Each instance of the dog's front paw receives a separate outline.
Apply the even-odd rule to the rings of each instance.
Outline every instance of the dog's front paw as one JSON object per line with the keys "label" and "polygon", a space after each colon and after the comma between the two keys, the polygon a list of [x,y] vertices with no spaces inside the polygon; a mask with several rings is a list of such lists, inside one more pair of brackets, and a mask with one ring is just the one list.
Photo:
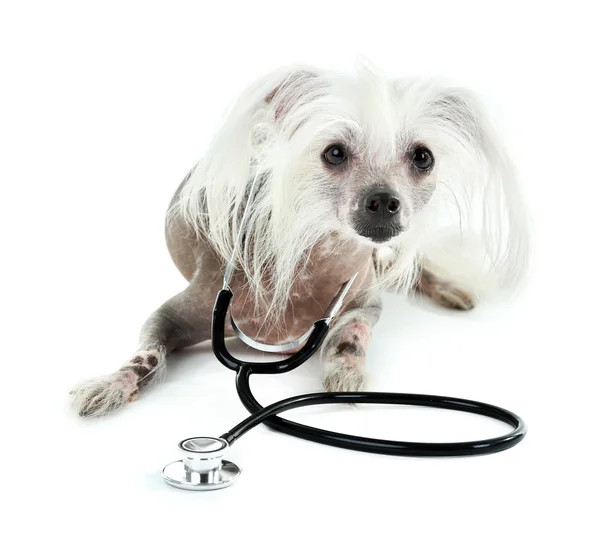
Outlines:
{"label": "dog's front paw", "polygon": [[79,415],[83,417],[101,416],[119,409],[127,403],[136,399],[140,390],[146,388],[150,383],[162,380],[165,375],[166,367],[164,350],[153,349],[149,350],[140,350],[118,371],[109,375],[88,381],[77,387],[70,392],[72,399],[72,405]]}
{"label": "dog's front paw", "polygon": [[332,359],[326,363],[325,369],[324,384],[325,389],[330,392],[356,392],[364,390],[366,386],[366,376],[363,369],[364,360],[360,359],[350,359],[347,357],[338,357]]}
{"label": "dog's front paw", "polygon": [[72,406],[79,415],[83,417],[101,416],[116,411],[127,403],[133,401],[137,396],[137,381],[134,374],[128,371],[120,371],[110,375],[88,381],[73,389],[70,393],[72,397]]}

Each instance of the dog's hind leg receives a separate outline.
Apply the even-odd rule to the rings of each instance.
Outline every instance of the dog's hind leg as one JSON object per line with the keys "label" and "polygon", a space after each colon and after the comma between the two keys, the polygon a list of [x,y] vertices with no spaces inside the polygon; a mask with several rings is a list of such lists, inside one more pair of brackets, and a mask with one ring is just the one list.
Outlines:
{"label": "dog's hind leg", "polygon": [[324,385],[327,390],[333,392],[350,392],[363,390],[366,382],[366,372],[365,367],[366,353],[371,337],[371,330],[378,320],[381,312],[381,300],[376,299],[367,304],[344,313],[334,325],[324,345],[323,350],[325,358]]}
{"label": "dog's hind leg", "polygon": [[99,416],[117,410],[127,403],[133,401],[149,384],[158,382],[164,378],[166,370],[166,356],[172,350],[192,345],[210,338],[212,303],[211,290],[193,281],[184,291],[169,300],[150,316],[142,328],[138,350],[118,371],[82,384],[71,391],[73,406],[81,417]]}
{"label": "dog's hind leg", "polygon": [[422,258],[420,273],[415,286],[416,290],[435,303],[446,308],[461,310],[471,310],[475,305],[475,300],[473,295],[464,288],[455,283],[450,279],[441,278],[432,265],[426,258]]}

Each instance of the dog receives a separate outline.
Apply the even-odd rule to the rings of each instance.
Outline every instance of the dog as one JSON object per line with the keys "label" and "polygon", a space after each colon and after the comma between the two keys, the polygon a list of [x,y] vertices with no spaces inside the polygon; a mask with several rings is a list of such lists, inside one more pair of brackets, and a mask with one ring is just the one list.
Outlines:
{"label": "dog", "polygon": [[[323,386],[330,391],[359,391],[366,386],[366,355],[373,327],[380,317],[382,292],[419,292],[444,308],[472,310],[478,296],[475,288],[443,266],[433,256],[442,232],[458,231],[457,239],[475,238],[483,250],[474,265],[483,276],[494,276],[502,286],[517,286],[526,272],[529,250],[527,215],[514,167],[478,97],[468,90],[434,79],[389,79],[367,65],[345,74],[304,65],[281,68],[252,83],[231,106],[203,157],[190,171],[173,196],[166,219],[166,240],[173,261],[190,284],[155,311],[142,327],[138,351],[116,372],[81,384],[71,391],[74,408],[83,417],[105,415],[136,399],[149,385],[164,379],[169,353],[210,339],[212,309],[229,258],[235,256],[235,269],[231,283],[236,296],[232,311],[239,328],[247,335],[267,344],[283,344],[302,335],[323,313],[344,282],[358,273],[343,307],[320,351],[324,364]],[[448,262],[458,262],[462,244],[439,243]]]}

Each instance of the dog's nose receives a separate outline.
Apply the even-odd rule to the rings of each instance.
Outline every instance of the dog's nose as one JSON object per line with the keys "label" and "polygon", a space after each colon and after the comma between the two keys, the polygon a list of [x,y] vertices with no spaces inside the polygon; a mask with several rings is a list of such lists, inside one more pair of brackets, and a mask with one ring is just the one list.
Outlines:
{"label": "dog's nose", "polygon": [[393,218],[400,210],[400,200],[390,192],[381,189],[377,189],[368,193],[365,199],[364,204],[366,211],[375,218],[383,219],[383,220]]}

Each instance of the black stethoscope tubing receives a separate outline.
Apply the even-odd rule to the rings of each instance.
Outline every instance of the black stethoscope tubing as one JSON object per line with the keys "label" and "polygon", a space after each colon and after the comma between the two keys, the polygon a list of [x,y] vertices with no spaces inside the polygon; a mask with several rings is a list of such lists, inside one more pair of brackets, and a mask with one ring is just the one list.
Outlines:
{"label": "black stethoscope tubing", "polygon": [[[366,452],[390,455],[419,457],[436,456],[466,456],[496,453],[513,447],[526,437],[526,425],[519,416],[508,410],[490,404],[458,398],[420,394],[372,392],[324,392],[294,396],[264,407],[255,399],[250,387],[251,374],[276,374],[290,371],[308,360],[321,346],[329,330],[329,322],[325,319],[315,322],[313,330],[303,347],[296,353],[284,360],[264,363],[238,360],[227,350],[225,342],[225,322],[233,294],[228,287],[219,292],[215,303],[212,322],[212,346],[214,354],[224,366],[236,372],[236,387],[240,400],[251,415],[220,437],[231,445],[246,432],[261,423],[277,431],[300,438],[332,446]],[[492,418],[506,423],[514,429],[503,436],[476,441],[439,443],[408,442],[370,438],[334,432],[282,419],[277,415],[292,409],[308,406],[338,403],[406,405],[428,407],[467,412]]]}

